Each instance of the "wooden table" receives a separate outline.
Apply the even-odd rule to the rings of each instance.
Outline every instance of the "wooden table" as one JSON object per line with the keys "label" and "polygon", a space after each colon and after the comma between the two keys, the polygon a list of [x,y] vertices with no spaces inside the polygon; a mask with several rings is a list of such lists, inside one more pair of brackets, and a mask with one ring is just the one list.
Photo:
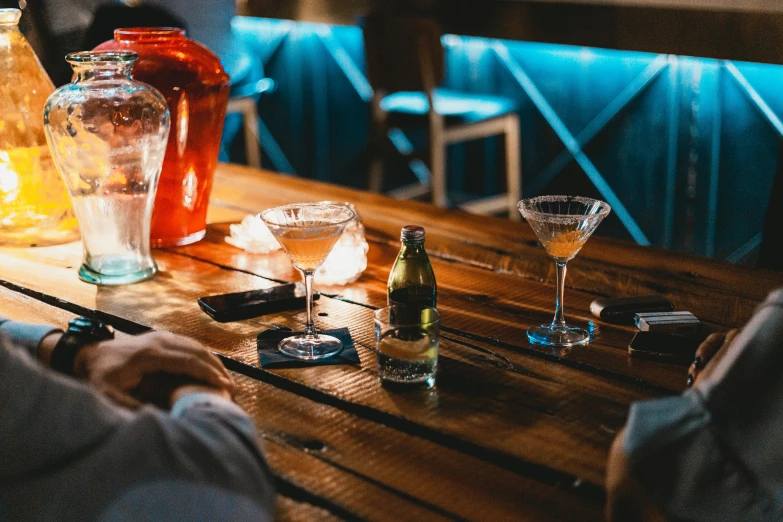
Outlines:
{"label": "wooden table", "polygon": [[[626,348],[634,329],[603,324],[589,314],[588,304],[598,296],[663,293],[681,310],[690,310],[716,330],[743,325],[768,291],[783,284],[783,275],[593,237],[569,267],[565,300],[568,320],[594,327],[595,341],[587,347],[555,350],[528,344],[525,329],[551,319],[554,302],[554,267],[527,224],[463,213],[229,165],[220,165],[216,176],[207,238],[197,244],[154,252],[161,271],[152,281],[121,287],[95,287],[77,279],[82,247],[79,243],[35,249],[0,249],[0,315],[19,320],[62,324],[75,314],[95,314],[122,331],[137,333],[148,328],[165,329],[194,337],[222,356],[239,383],[238,403],[255,419],[268,459],[279,479],[281,520],[346,519],[401,520],[601,519],[605,497],[603,486],[608,449],[632,402],[681,391],[687,374],[684,367],[628,358]],[[316,309],[319,326],[350,327],[362,364],[267,371],[259,368],[254,334],[273,326],[303,327],[305,311],[278,314],[227,324],[216,323],[198,309],[196,297],[270,286],[300,279],[283,252],[253,256],[224,243],[229,223],[275,204],[326,199],[354,202],[364,220],[370,245],[368,269],[358,282],[344,287],[319,287],[324,294]],[[432,391],[390,392],[378,385],[373,351],[372,311],[386,304],[386,280],[399,246],[399,229],[406,224],[420,224],[427,228],[427,247],[437,277],[443,326],[437,387]]]}

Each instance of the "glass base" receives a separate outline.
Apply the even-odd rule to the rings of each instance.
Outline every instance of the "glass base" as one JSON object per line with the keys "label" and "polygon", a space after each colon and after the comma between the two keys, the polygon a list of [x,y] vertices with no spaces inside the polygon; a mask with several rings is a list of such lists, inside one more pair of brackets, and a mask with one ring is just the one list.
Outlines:
{"label": "glass base", "polygon": [[306,335],[299,335],[286,338],[279,343],[278,348],[280,352],[290,357],[305,360],[314,360],[326,358],[335,355],[341,351],[343,347],[342,341],[332,336],[320,334],[316,336]]}
{"label": "glass base", "polygon": [[383,388],[395,392],[401,392],[424,389],[433,389],[435,386],[435,376],[433,375],[420,380],[414,381],[398,381],[386,379],[379,376],[379,380]]}
{"label": "glass base", "polygon": [[188,245],[199,241],[205,237],[206,229],[205,229],[181,238],[151,238],[150,245],[154,248],[171,247]]}
{"label": "glass base", "polygon": [[154,276],[157,271],[157,267],[153,261],[152,266],[143,270],[126,274],[115,274],[109,275],[100,273],[93,270],[85,264],[80,267],[78,273],[80,279],[88,283],[107,286],[131,284],[149,279]]}
{"label": "glass base", "polygon": [[421,360],[413,360],[394,357],[379,351],[377,352],[378,368],[378,375],[381,382],[384,387],[391,387],[397,389],[421,387],[428,388],[432,388],[435,384],[435,376],[437,364],[437,357]]}
{"label": "glass base", "polygon": [[590,341],[590,335],[588,331],[580,328],[565,326],[554,327],[550,324],[544,324],[531,328],[526,332],[531,343],[539,344],[548,346],[565,347],[588,344]]}

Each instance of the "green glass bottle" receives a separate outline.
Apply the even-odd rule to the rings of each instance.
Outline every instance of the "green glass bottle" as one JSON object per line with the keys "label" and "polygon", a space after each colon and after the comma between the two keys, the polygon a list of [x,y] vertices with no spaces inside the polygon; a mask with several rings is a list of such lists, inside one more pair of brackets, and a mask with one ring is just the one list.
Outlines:
{"label": "green glass bottle", "polygon": [[437,288],[434,273],[430,261],[424,248],[425,230],[422,226],[408,225],[401,229],[401,249],[392,268],[388,281],[388,305],[400,305],[411,304],[429,307],[436,307]]}

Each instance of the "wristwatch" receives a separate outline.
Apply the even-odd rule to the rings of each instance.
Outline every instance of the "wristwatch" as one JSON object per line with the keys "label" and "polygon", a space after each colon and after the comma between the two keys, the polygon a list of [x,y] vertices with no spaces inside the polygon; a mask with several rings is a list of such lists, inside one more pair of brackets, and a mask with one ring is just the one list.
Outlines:
{"label": "wristwatch", "polygon": [[114,330],[100,321],[84,317],[79,317],[70,321],[67,329],[55,346],[51,354],[50,365],[52,369],[64,374],[74,376],[74,364],[77,353],[85,346],[114,338]]}

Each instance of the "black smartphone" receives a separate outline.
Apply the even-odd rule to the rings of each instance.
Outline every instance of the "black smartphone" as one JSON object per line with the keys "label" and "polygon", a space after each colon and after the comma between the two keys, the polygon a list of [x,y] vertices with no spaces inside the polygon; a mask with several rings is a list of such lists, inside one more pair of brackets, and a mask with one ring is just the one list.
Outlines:
{"label": "black smartphone", "polygon": [[673,304],[663,296],[659,295],[643,295],[641,296],[634,296],[614,298],[599,298],[593,301],[590,306],[591,313],[602,320],[611,323],[632,325],[636,314],[647,312],[662,312],[673,311]]}
{"label": "black smartphone", "polygon": [[692,363],[696,350],[704,337],[686,336],[642,331],[637,332],[629,345],[628,349],[630,356],[688,365]]}
{"label": "black smartphone", "polygon": [[[264,289],[202,297],[197,300],[201,309],[215,320],[221,322],[228,322],[252,318],[271,313],[300,308],[304,308],[306,304],[306,295],[304,285],[300,283],[291,283]],[[313,297],[314,301],[320,297],[319,293],[314,291]]]}

